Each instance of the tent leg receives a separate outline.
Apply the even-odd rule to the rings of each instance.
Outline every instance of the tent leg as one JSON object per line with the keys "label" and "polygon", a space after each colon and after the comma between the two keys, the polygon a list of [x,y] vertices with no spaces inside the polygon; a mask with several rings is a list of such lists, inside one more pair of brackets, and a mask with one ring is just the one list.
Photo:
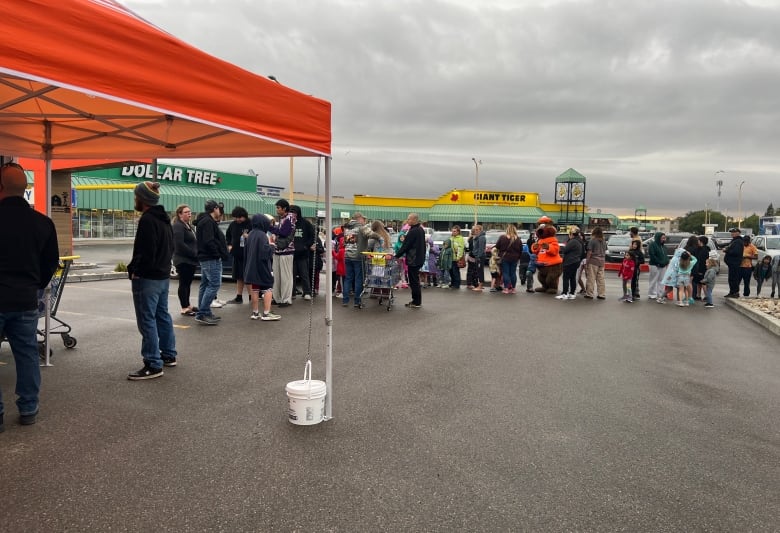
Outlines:
{"label": "tent leg", "polygon": [[[332,355],[333,341],[333,333],[332,322],[333,318],[332,277],[332,260],[326,260],[326,318],[326,389],[325,420],[330,420],[333,416],[332,406],[333,392]],[[325,157],[325,165],[326,223],[327,231],[326,238],[326,257],[331,259],[333,250],[332,236],[332,215],[331,178],[331,157]]]}

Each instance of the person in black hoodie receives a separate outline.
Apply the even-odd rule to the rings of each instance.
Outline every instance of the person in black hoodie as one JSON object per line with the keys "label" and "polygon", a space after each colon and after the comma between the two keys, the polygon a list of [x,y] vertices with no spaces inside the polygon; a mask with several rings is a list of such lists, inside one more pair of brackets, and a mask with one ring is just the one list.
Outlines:
{"label": "person in black hoodie", "polygon": [[744,243],[739,228],[733,227],[729,229],[733,240],[727,246],[724,253],[724,261],[728,267],[728,276],[729,292],[725,297],[732,298],[739,298],[739,287],[741,279],[740,264],[741,265],[744,248]]}
{"label": "person in black hoodie", "polygon": [[[19,165],[9,162],[0,166],[0,248],[4,251],[0,256],[0,333],[4,333],[11,347],[15,363],[17,406],[20,416],[19,422],[23,425],[35,424],[39,408],[39,393],[41,381],[37,337],[39,292],[48,285],[58,265],[59,254],[57,236],[54,224],[51,219],[33,209],[24,197],[27,181],[24,171]],[[3,402],[0,394],[0,432],[3,432]]]}
{"label": "person in black hoodie", "polygon": [[[265,215],[259,214],[253,216],[251,221],[252,229],[246,238],[244,255],[245,263],[243,278],[250,288],[251,293],[252,313],[250,317],[253,320],[273,321],[281,318],[280,316],[271,312],[272,294],[274,279],[272,268],[274,251],[275,247],[269,241],[267,234],[270,227],[270,219]],[[261,316],[259,304],[261,292],[263,300],[263,311]]]}
{"label": "person in black hoodie", "polygon": [[160,183],[146,181],[138,184],[135,188],[135,209],[141,213],[134,242],[132,259],[127,267],[128,276],[131,281],[133,299],[138,329],[142,337],[141,352],[144,365],[141,369],[128,375],[128,380],[143,380],[161,377],[163,373],[163,366],[176,366],[177,355],[173,325],[168,306],[170,267],[174,248],[173,231],[164,207],[158,204],[160,196]]}
{"label": "person in black hoodie", "polygon": [[407,218],[406,222],[410,227],[405,236],[403,243],[395,254],[395,258],[399,258],[405,255],[408,269],[409,286],[411,290],[412,301],[404,305],[407,307],[417,309],[422,307],[419,272],[425,260],[426,240],[425,232],[420,223],[417,213],[410,213]]}
{"label": "person in black hoodie", "polygon": [[311,300],[312,296],[312,287],[313,275],[312,271],[313,261],[313,256],[315,248],[315,230],[313,224],[304,218],[300,207],[296,205],[290,205],[290,211],[295,213],[296,219],[294,238],[293,279],[300,279],[301,283],[301,290],[304,300]]}
{"label": "person in black hoodie", "polygon": [[225,237],[218,225],[218,221],[221,217],[221,207],[213,200],[207,200],[204,206],[205,212],[198,216],[196,224],[196,236],[198,252],[198,258],[201,268],[201,279],[199,288],[198,307],[195,319],[199,323],[207,325],[216,325],[219,319],[211,312],[211,304],[216,297],[221,286],[222,268],[222,261],[229,258]]}
{"label": "person in black hoodie", "polygon": [[[243,304],[243,295],[245,283],[243,276],[244,268],[244,251],[246,238],[252,227],[247,210],[240,206],[236,206],[231,213],[233,220],[229,225],[225,234],[228,251],[233,258],[232,278],[236,283],[236,297],[226,303],[230,304]],[[247,293],[251,296],[249,288],[247,286]]]}

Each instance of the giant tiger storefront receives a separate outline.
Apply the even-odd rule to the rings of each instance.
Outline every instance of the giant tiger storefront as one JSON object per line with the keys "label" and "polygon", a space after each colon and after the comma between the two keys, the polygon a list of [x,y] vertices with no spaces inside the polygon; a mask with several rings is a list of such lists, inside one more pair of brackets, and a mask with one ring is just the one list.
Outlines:
{"label": "giant tiger storefront", "polygon": [[[389,226],[398,228],[410,212],[416,212],[427,225],[437,230],[450,228],[454,223],[469,228],[477,221],[487,228],[502,228],[511,223],[520,227],[531,228],[539,218],[546,215],[559,222],[574,215],[574,221],[585,226],[596,224],[608,229],[619,224],[616,216],[601,214],[590,216],[583,202],[573,204],[545,203],[538,192],[453,189],[435,198],[388,197],[357,194],[348,201],[344,198],[334,198],[330,215],[332,225],[339,225],[348,220],[355,211],[361,211],[369,220],[382,220]],[[133,188],[139,181],[155,179],[153,165],[146,163],[127,164],[86,171],[72,170],[54,172],[52,176],[52,215],[62,219],[58,224],[59,234],[68,234],[64,225],[69,223],[72,236],[77,239],[120,239],[134,237],[139,214],[134,211]],[[224,203],[227,217],[235,206],[242,206],[252,214],[261,212],[275,214],[274,204],[281,197],[286,197],[284,188],[257,184],[255,176],[158,163],[156,179],[162,183],[161,202],[171,214],[180,203],[190,205],[195,212],[199,212],[208,198]],[[322,223],[326,217],[324,197],[295,193],[294,203],[300,206],[305,218]],[[555,195],[562,193],[559,183]]]}

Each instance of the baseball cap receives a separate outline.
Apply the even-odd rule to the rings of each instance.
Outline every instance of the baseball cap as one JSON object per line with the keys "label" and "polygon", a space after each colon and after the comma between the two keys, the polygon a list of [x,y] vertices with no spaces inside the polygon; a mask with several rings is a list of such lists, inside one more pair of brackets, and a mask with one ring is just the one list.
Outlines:
{"label": "baseball cap", "polygon": [[205,203],[204,208],[207,213],[209,213],[213,212],[216,208],[220,207],[218,203],[216,201],[212,200],[207,200]]}

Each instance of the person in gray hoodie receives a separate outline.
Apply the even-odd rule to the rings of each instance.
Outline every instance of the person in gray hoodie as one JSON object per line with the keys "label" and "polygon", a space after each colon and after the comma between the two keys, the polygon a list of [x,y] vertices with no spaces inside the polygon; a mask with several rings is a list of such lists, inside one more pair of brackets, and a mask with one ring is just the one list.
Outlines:
{"label": "person in gray hoodie", "polygon": [[345,264],[346,268],[345,285],[343,289],[342,305],[348,308],[350,299],[350,289],[354,295],[354,307],[358,308],[362,307],[361,296],[363,289],[363,267],[364,257],[362,253],[367,250],[369,238],[379,238],[376,234],[372,232],[364,216],[359,212],[355,212],[352,218],[344,227]]}

